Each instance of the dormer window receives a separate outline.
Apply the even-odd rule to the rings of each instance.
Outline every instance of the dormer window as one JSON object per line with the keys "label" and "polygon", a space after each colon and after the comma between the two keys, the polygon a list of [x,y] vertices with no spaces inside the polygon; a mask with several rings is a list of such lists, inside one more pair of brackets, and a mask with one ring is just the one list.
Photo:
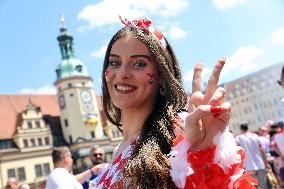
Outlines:
{"label": "dormer window", "polygon": [[81,73],[82,71],[82,65],[77,65],[75,68],[77,71]]}
{"label": "dormer window", "polygon": [[49,137],[45,137],[44,139],[45,141],[45,145],[49,145],[50,144]]}
{"label": "dormer window", "polygon": [[28,128],[31,129],[32,128],[32,124],[29,120],[27,123],[28,124]]}
{"label": "dormer window", "polygon": [[31,141],[31,146],[33,146],[33,148],[36,144],[35,143],[35,139],[32,138],[30,141]]}
{"label": "dormer window", "polygon": [[42,140],[41,138],[38,138],[38,145],[41,146],[43,145]]}
{"label": "dormer window", "polygon": [[36,128],[40,128],[40,122],[38,121],[35,122]]}
{"label": "dormer window", "polygon": [[27,139],[24,139],[23,141],[24,147],[28,147],[28,143]]}

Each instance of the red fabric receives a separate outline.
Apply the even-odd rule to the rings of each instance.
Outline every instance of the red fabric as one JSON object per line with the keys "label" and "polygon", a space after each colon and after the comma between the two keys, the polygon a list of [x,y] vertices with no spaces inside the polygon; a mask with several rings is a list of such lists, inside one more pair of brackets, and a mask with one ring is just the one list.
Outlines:
{"label": "red fabric", "polygon": [[184,138],[184,134],[182,133],[178,134],[177,136],[173,141],[173,147],[174,147],[181,142]]}
{"label": "red fabric", "polygon": [[[214,162],[214,157],[216,149],[216,145],[212,146],[212,147],[205,150],[198,151],[193,153],[188,151],[188,159],[195,173],[187,177],[185,187],[184,189],[229,189],[229,184],[231,181],[231,176],[237,173],[244,168],[242,163],[234,164],[228,171],[226,174],[223,169],[219,165],[218,163]],[[234,183],[233,189],[255,189],[257,184],[257,180],[250,176],[253,173],[245,173],[238,179]],[[244,155],[244,151],[240,149],[237,153],[241,155],[241,159],[243,160],[245,156]]]}

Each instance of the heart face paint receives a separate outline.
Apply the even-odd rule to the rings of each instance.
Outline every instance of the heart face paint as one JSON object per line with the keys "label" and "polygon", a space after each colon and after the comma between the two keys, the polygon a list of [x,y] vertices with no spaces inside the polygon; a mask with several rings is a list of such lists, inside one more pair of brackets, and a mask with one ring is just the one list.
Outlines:
{"label": "heart face paint", "polygon": [[154,79],[154,74],[153,73],[149,73],[148,71],[147,76],[149,79],[149,81],[148,79],[149,84],[153,84],[155,80]]}

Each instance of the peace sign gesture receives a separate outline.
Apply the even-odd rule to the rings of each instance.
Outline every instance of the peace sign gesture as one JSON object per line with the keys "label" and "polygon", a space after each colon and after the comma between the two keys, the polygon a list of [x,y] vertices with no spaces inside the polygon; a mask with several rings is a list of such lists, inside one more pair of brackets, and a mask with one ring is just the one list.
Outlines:
{"label": "peace sign gesture", "polygon": [[231,110],[231,106],[229,102],[224,102],[225,93],[225,89],[217,86],[219,79],[220,74],[226,60],[223,58],[218,60],[214,67],[211,75],[209,79],[205,94],[202,94],[201,89],[202,81],[201,76],[203,64],[198,62],[195,66],[192,84],[192,95],[188,103],[188,107],[189,113],[185,120],[185,136],[189,141],[191,145],[191,151],[201,150],[209,147],[213,145],[213,138],[219,133],[224,131],[230,119]]}

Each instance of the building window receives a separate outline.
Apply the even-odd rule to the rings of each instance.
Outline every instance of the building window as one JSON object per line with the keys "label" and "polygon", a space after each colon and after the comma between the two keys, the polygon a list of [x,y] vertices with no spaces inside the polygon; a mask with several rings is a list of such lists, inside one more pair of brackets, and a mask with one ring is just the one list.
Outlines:
{"label": "building window", "polygon": [[46,163],[42,166],[44,166],[44,175],[47,176],[50,172],[50,168],[49,163]]}
{"label": "building window", "polygon": [[9,139],[11,140],[0,140],[0,149],[4,149],[16,147],[13,141],[14,140]]}
{"label": "building window", "polygon": [[49,137],[45,137],[44,139],[45,141],[45,145],[49,145],[50,144]]}
{"label": "building window", "polygon": [[70,97],[73,97],[75,95],[72,93],[70,93]]}
{"label": "building window", "polygon": [[24,139],[23,141],[24,147],[28,147],[28,143],[27,139]]}
{"label": "building window", "polygon": [[40,122],[38,121],[35,122],[36,128],[40,128]]}
{"label": "building window", "polygon": [[35,139],[32,138],[30,141],[31,141],[31,146],[34,147],[35,145]]}
{"label": "building window", "polygon": [[35,167],[35,169],[36,177],[40,177],[43,176],[42,169],[41,165],[40,164],[36,164]]}
{"label": "building window", "polygon": [[68,83],[68,88],[72,88],[72,83]]}
{"label": "building window", "polygon": [[258,110],[258,108],[257,104],[254,104],[254,109],[257,110]]}
{"label": "building window", "polygon": [[82,65],[78,65],[74,68],[79,72],[82,72]]}
{"label": "building window", "polygon": [[250,107],[248,107],[248,112],[252,112],[252,108]]}
{"label": "building window", "polygon": [[18,167],[18,177],[19,181],[23,181],[26,180],[25,170],[24,167],[20,167],[19,169]]}
{"label": "building window", "polygon": [[32,124],[29,120],[27,123],[28,124],[28,128],[31,129],[32,128]]}
{"label": "building window", "polygon": [[8,171],[8,178],[11,177],[16,177],[15,169],[8,169],[7,173]]}
{"label": "building window", "polygon": [[267,106],[266,102],[263,102],[263,107],[266,108]]}
{"label": "building window", "polygon": [[69,123],[68,125],[68,120],[66,119],[64,119],[64,123],[65,127],[68,127]]}
{"label": "building window", "polygon": [[91,131],[91,137],[94,138],[95,138],[95,132],[93,131]]}
{"label": "building window", "polygon": [[41,146],[43,145],[42,140],[41,138],[38,138],[38,145]]}
{"label": "building window", "polygon": [[71,135],[70,134],[69,139],[70,143],[73,143],[73,140]]}

